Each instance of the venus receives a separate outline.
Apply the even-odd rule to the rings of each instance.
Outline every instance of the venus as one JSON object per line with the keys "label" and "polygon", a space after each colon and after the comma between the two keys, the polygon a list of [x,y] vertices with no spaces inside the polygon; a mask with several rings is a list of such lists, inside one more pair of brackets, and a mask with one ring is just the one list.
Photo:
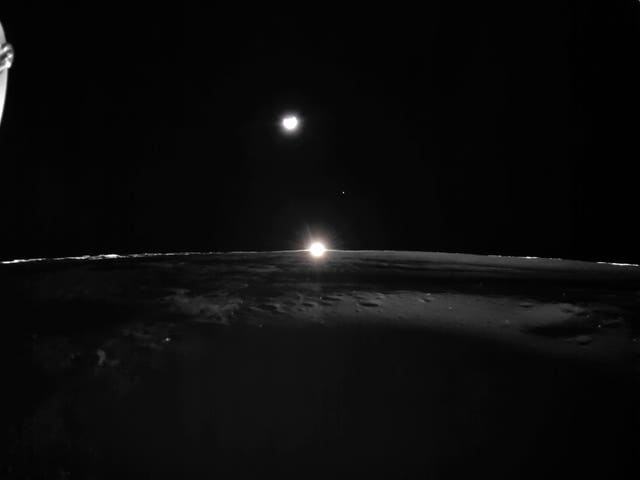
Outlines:
{"label": "venus", "polygon": [[285,132],[292,133],[298,130],[300,122],[297,116],[293,115],[288,115],[283,117],[281,123],[282,127]]}

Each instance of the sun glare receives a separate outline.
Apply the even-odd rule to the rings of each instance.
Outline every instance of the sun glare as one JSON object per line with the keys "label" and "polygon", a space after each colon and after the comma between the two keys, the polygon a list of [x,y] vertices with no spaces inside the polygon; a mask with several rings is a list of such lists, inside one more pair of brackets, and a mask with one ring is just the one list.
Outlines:
{"label": "sun glare", "polygon": [[309,248],[308,250],[313,257],[320,257],[324,255],[326,251],[326,248],[323,243],[319,242],[313,242]]}

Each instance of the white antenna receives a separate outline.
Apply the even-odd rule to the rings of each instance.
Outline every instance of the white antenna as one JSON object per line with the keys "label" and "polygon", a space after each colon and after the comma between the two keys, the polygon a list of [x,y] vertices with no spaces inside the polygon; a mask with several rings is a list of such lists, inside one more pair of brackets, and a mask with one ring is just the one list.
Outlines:
{"label": "white antenna", "polygon": [[6,42],[4,31],[0,23],[0,123],[1,123],[5,100],[8,76],[8,71],[13,62],[14,54],[12,46]]}

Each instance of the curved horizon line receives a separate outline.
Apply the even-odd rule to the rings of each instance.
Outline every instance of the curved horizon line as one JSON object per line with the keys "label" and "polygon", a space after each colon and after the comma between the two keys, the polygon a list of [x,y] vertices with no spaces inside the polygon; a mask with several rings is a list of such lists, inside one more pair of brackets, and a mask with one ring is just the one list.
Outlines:
{"label": "curved horizon line", "polygon": [[[86,260],[90,261],[152,257],[175,256],[210,255],[222,254],[273,253],[293,253],[308,252],[310,249],[292,249],[290,250],[272,250],[250,251],[215,251],[171,252],[157,252],[122,254],[102,254],[59,257],[43,257],[0,261],[2,265],[43,262],[55,262],[69,260],[75,260],[79,261]],[[327,249],[327,252],[348,252],[352,253],[365,252],[380,252],[397,253],[401,252],[410,253],[424,253],[454,255],[463,255],[480,257],[484,257],[531,260],[548,260],[568,262],[580,262],[623,267],[640,267],[639,264],[601,261],[578,260],[553,257],[520,256],[493,254],[481,254],[454,252],[445,252],[410,250],[379,250],[367,249],[359,250]]]}

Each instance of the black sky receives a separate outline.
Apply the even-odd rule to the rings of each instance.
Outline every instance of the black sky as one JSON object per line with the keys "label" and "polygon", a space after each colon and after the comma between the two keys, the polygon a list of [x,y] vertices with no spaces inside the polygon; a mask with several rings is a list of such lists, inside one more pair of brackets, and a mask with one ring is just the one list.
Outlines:
{"label": "black sky", "polygon": [[[639,3],[633,0],[590,2],[428,2],[420,11],[312,9],[270,13],[175,5],[155,8],[90,6],[77,9],[10,2],[0,10],[0,19],[16,51],[0,138],[2,258],[125,252],[301,248],[311,231],[340,248],[407,249],[546,256],[640,262],[638,250],[636,172],[640,74]],[[283,138],[277,127],[278,116],[291,109],[301,113],[305,127],[297,137]]]}

